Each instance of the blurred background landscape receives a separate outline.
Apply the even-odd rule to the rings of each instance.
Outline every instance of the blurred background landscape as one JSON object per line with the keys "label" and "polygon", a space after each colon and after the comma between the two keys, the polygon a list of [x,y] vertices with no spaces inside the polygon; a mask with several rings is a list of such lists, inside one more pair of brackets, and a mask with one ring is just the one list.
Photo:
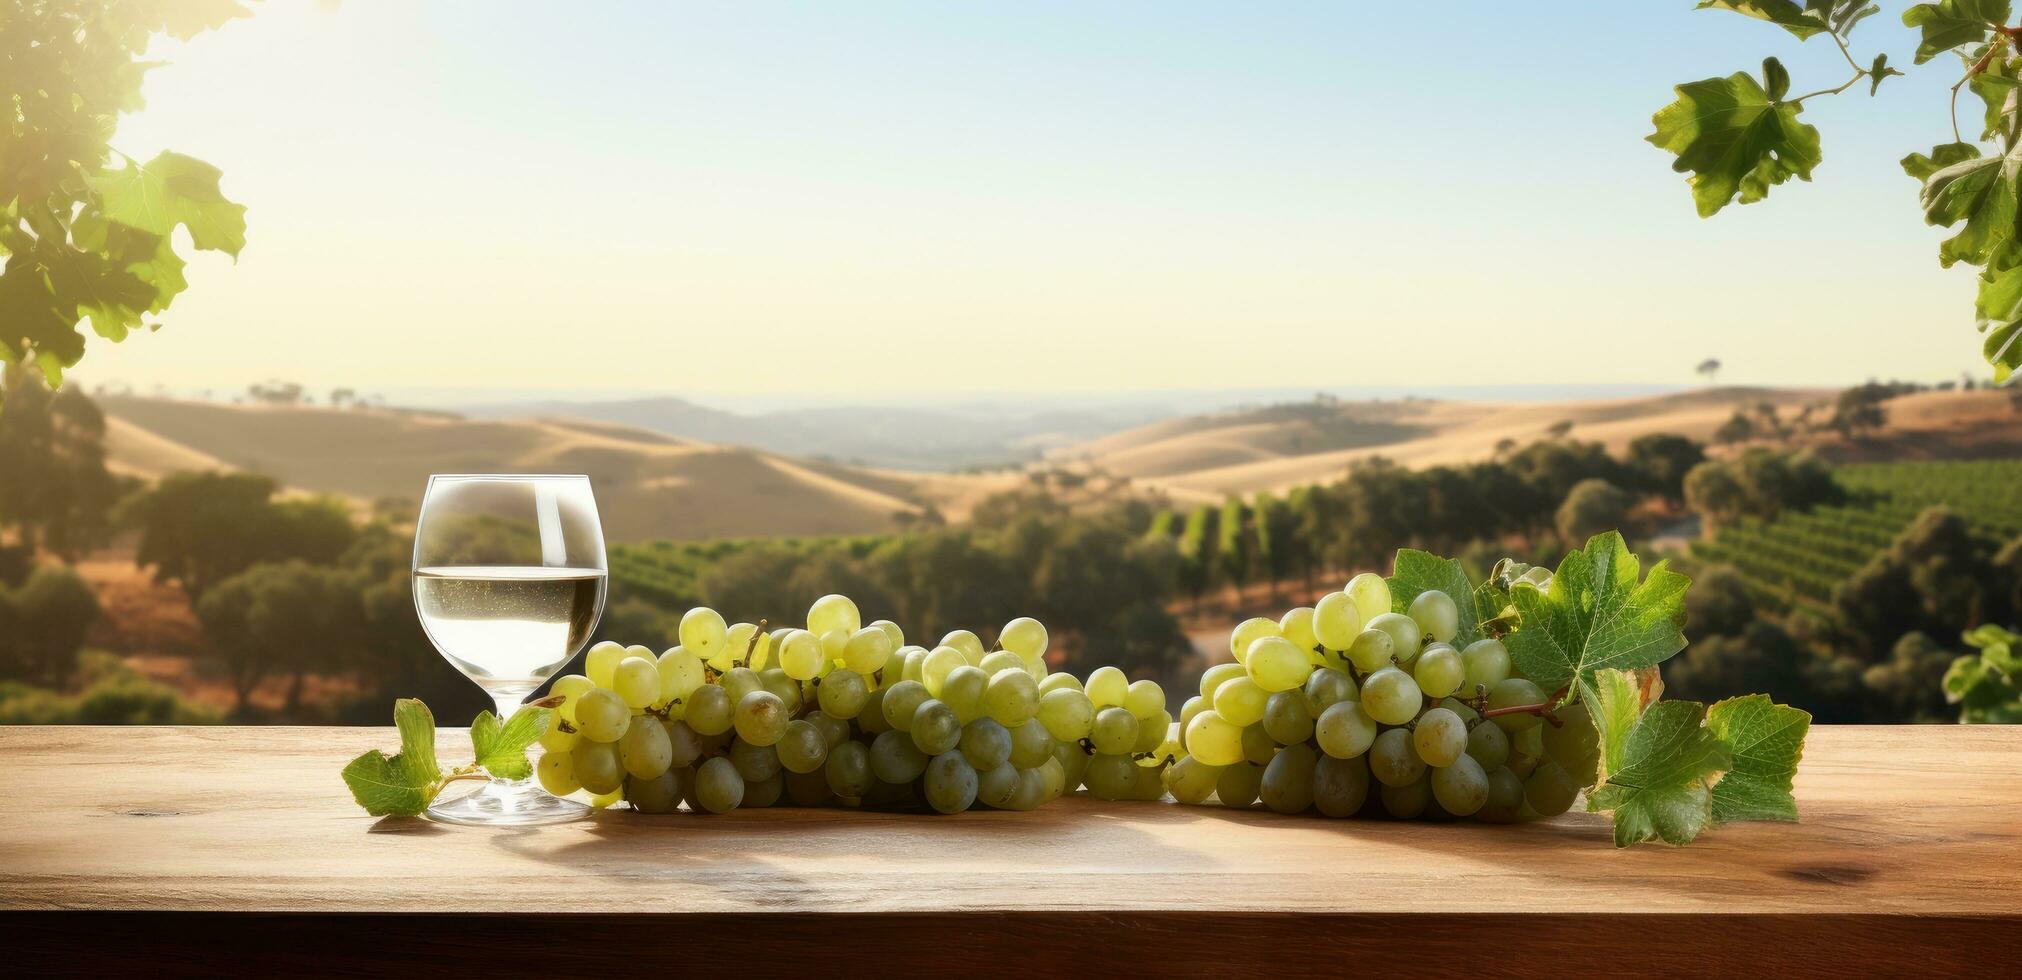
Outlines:
{"label": "blurred background landscape", "polygon": [[[1052,628],[1054,670],[1110,663],[1163,683],[1177,704],[1239,620],[1309,602],[1408,546],[1459,556],[1478,579],[1502,556],[1543,564],[1607,527],[1692,575],[1688,648],[1663,667],[1670,691],[1702,700],[1760,690],[1830,722],[2022,721],[2011,680],[1958,677],[1953,664],[2022,625],[2022,388],[1998,385],[1967,327],[1961,273],[1936,268],[1898,145],[1933,139],[1950,80],[1917,75],[1805,116],[1840,126],[1816,183],[1778,188],[1779,202],[1700,224],[1668,159],[1640,140],[1677,79],[1753,61],[1756,44],[1682,3],[1557,10],[1478,5],[1441,40],[1449,70],[1426,72],[1413,13],[1318,4],[951,10],[919,3],[843,12],[800,4],[615,4],[567,18],[540,4],[217,3],[219,29],[152,43],[145,110],[121,105],[120,154],[184,147],[223,169],[225,191],[248,206],[244,256],[189,252],[189,293],[122,344],[100,340],[58,388],[23,360],[0,383],[0,722],[384,724],[389,698],[421,697],[451,725],[490,705],[422,636],[407,583],[415,509],[431,472],[569,472],[591,476],[610,548],[610,598],[598,637],[665,648],[684,609],[706,603],[733,619],[798,623],[816,596],[841,591],[919,640],[1032,614]],[[1794,72],[1841,69],[1830,47],[1782,50]]]}

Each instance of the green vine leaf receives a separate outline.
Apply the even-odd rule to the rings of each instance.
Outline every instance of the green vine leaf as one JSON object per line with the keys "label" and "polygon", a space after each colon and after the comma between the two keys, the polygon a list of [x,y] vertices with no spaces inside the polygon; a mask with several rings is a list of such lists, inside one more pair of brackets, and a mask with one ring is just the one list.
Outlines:
{"label": "green vine leaf", "polygon": [[245,207],[225,199],[220,188],[222,172],[214,166],[185,155],[164,151],[143,167],[132,161],[123,169],[103,171],[90,181],[100,195],[103,212],[108,219],[163,237],[169,237],[178,224],[188,229],[196,249],[223,251],[236,258],[245,245]]}
{"label": "green vine leaf", "polygon": [[1878,53],[1874,59],[1868,71],[1871,97],[1877,94],[1880,85],[1885,78],[1892,76],[1902,76],[1906,74],[1901,71],[1887,66],[1887,53]]}
{"label": "green vine leaf", "polygon": [[[1959,232],[1942,242],[1938,251],[1941,264],[1947,267],[1961,261],[1977,265],[1989,263],[2003,246],[2015,239],[2018,207],[2022,199],[2022,146],[1998,157],[1966,157],[1928,174],[1920,195],[1927,224],[1947,227],[1964,223]],[[1942,148],[1934,148],[1932,163]],[[1906,158],[1906,170],[1912,162]]]}
{"label": "green vine leaf", "polygon": [[1830,29],[1823,18],[1813,16],[1806,6],[1816,8],[1822,5],[1815,2],[1802,7],[1793,0],[1702,0],[1697,9],[1716,9],[1727,10],[1775,24],[1803,40]]}
{"label": "green vine leaf", "polygon": [[1802,754],[1803,742],[1811,721],[1810,714],[1794,707],[1776,704],[1766,695],[1756,694],[1724,700],[1713,705],[1707,712],[1707,726],[1729,749],[1733,767],[1713,786],[1712,817],[1716,824],[1752,820],[1794,822],[1799,818],[1792,791],[1793,777]]}
{"label": "green vine leaf", "polygon": [[1939,2],[1914,4],[1901,15],[1904,25],[1921,29],[1921,41],[1914,58],[1915,63],[1922,64],[1952,49],[1985,41],[1989,31],[2005,24],[2010,14],[2010,0],[1939,0]]}
{"label": "green vine leaf", "polygon": [[1684,596],[1690,580],[1659,562],[1642,577],[1639,559],[1629,551],[1619,532],[1609,531],[1589,539],[1586,548],[1569,553],[1552,576],[1548,592],[1521,582],[1510,593],[1523,627],[1503,639],[1513,660],[1529,678],[1548,691],[1570,684],[1585,698],[1599,672],[1610,669],[1629,670],[1656,666],[1683,648]]}
{"label": "green vine leaf", "polygon": [[1772,186],[1796,177],[1805,181],[1822,158],[1817,129],[1798,121],[1802,103],[1775,101],[1760,83],[1743,71],[1724,78],[1711,78],[1676,86],[1677,99],[1653,115],[1655,130],[1645,140],[1677,156],[1672,170],[1687,174],[1699,215],[1712,216],[1738,196],[1743,205],[1764,199]]}
{"label": "green vine leaf", "polygon": [[394,719],[401,741],[400,752],[389,758],[378,750],[371,750],[359,756],[345,767],[341,775],[357,802],[372,816],[413,816],[422,813],[440,790],[443,781],[435,753],[435,728],[432,713],[420,700],[402,699],[395,702]]}
{"label": "green vine leaf", "polygon": [[1458,612],[1458,630],[1451,644],[1458,650],[1482,637],[1480,626],[1482,616],[1476,605],[1476,591],[1459,562],[1414,549],[1400,549],[1396,554],[1392,575],[1388,581],[1394,612],[1406,613],[1412,600],[1425,591],[1441,591],[1452,599]]}
{"label": "green vine leaf", "polygon": [[1707,711],[1702,703],[1659,700],[1645,707],[1647,691],[1626,671],[1606,670],[1594,677],[1591,707],[1602,751],[1600,781],[1588,795],[1588,811],[1611,813],[1615,846],[1624,847],[1654,839],[1680,845],[1688,843],[1713,822],[1714,785],[1733,763],[1727,745],[1703,724]]}
{"label": "green vine leaf", "polygon": [[476,763],[493,776],[506,779],[525,779],[533,774],[533,766],[526,757],[527,750],[547,729],[552,711],[533,705],[522,705],[503,726],[491,711],[483,711],[472,722],[470,733]]}

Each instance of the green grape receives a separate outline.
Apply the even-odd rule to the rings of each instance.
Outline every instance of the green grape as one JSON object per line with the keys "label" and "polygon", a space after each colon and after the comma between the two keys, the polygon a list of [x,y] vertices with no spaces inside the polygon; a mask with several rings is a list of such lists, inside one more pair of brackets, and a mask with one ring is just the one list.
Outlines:
{"label": "green grape", "polygon": [[934,756],[925,767],[922,783],[922,789],[928,803],[936,811],[946,815],[967,810],[975,800],[978,792],[978,773],[959,751],[948,751]]}
{"label": "green grape", "polygon": [[1267,734],[1260,722],[1245,727],[1242,731],[1242,745],[1245,760],[1254,764],[1263,765],[1268,763],[1279,750],[1280,745]]}
{"label": "green grape", "polygon": [[1396,655],[1396,646],[1390,635],[1382,630],[1371,628],[1360,633],[1347,651],[1348,658],[1355,668],[1365,673],[1372,672],[1392,665]]}
{"label": "green grape", "polygon": [[619,695],[606,688],[598,687],[581,696],[577,705],[577,727],[583,738],[602,743],[613,743],[623,736],[631,722],[631,710]]}
{"label": "green grape", "polygon": [[925,766],[928,757],[913,743],[909,733],[893,729],[878,735],[872,743],[870,757],[872,771],[880,781],[894,784],[907,783],[919,777]]}
{"label": "green grape", "polygon": [[1188,699],[1183,706],[1179,720],[1179,724],[1182,730],[1191,722],[1193,717],[1199,713],[1212,707],[1211,703],[1207,698],[1200,696],[1195,696]]}
{"label": "green grape", "polygon": [[[1487,705],[1490,710],[1514,706],[1538,704],[1545,702],[1545,694],[1536,684],[1526,679],[1512,677],[1499,682],[1490,689]],[[1495,716],[1492,720],[1507,732],[1514,734],[1541,724],[1541,716],[1531,713],[1515,713]]]}
{"label": "green grape", "polygon": [[1479,714],[1465,702],[1454,696],[1450,696],[1439,701],[1436,706],[1452,711],[1472,727],[1479,718]]}
{"label": "green grape", "polygon": [[1312,780],[1313,805],[1323,815],[1335,818],[1350,816],[1360,811],[1368,797],[1370,777],[1366,759],[1359,757],[1344,759],[1322,754],[1315,762]]}
{"label": "green grape", "polygon": [[1329,668],[1314,670],[1303,687],[1302,692],[1309,716],[1317,719],[1327,708],[1336,703],[1353,700],[1359,702],[1359,689],[1351,676],[1343,670]]}
{"label": "green grape", "polygon": [[[1231,654],[1236,664],[1240,666],[1245,662],[1250,648],[1256,641],[1266,637],[1283,636],[1282,629],[1278,622],[1264,617],[1254,617],[1239,624],[1232,630],[1230,642]],[[1208,692],[1204,690],[1202,696],[1209,696]]]}
{"label": "green grape", "polygon": [[768,778],[758,781],[747,781],[745,794],[740,806],[746,808],[763,808],[775,805],[783,794],[785,771],[776,771]]}
{"label": "green grape", "polygon": [[1138,719],[1122,706],[1110,706],[1102,709],[1095,714],[1089,737],[1098,752],[1110,755],[1124,755],[1130,752],[1138,737]]}
{"label": "green grape", "polygon": [[998,642],[1002,648],[1028,660],[1042,658],[1048,648],[1049,638],[1047,628],[1037,620],[1029,617],[1019,617],[1005,624],[998,634]]}
{"label": "green grape", "polygon": [[666,724],[665,729],[669,740],[670,766],[676,768],[692,766],[703,753],[702,739],[685,720],[676,720]]}
{"label": "green grape", "polygon": [[542,755],[536,767],[539,783],[544,790],[555,796],[566,796],[582,788],[573,770],[573,750],[550,751]]}
{"label": "green grape", "polygon": [[1560,815],[1569,809],[1581,788],[1580,784],[1556,761],[1548,759],[1537,766],[1529,777],[1523,781],[1524,797],[1531,807],[1542,816],[1549,817]]}
{"label": "green grape", "polygon": [[1011,738],[1012,750],[1008,760],[1019,769],[1037,768],[1053,755],[1053,739],[1044,726],[1034,719],[1008,729]]}
{"label": "green grape", "polygon": [[1232,724],[1246,727],[1261,720],[1270,695],[1247,675],[1223,683],[1216,689],[1213,707],[1221,716]]}
{"label": "green grape", "polygon": [[755,671],[762,668],[765,659],[764,636],[753,623],[735,623],[728,628],[724,642],[706,662],[720,672],[726,672],[735,667],[746,667]]}
{"label": "green grape", "polygon": [[1045,777],[1036,769],[1018,770],[1018,783],[1006,807],[1015,811],[1027,811],[1035,809],[1045,801]]}
{"label": "green grape", "polygon": [[791,717],[785,704],[780,698],[768,691],[758,690],[745,695],[737,704],[733,718],[733,724],[740,739],[753,745],[768,746],[775,744],[783,735]]}
{"label": "green grape", "polygon": [[1458,691],[1464,678],[1464,669],[1461,656],[1449,646],[1442,643],[1427,648],[1417,659],[1413,666],[1412,675],[1424,696],[1436,699],[1447,697]]}
{"label": "green grape", "polygon": [[1289,610],[1279,621],[1281,635],[1304,653],[1311,654],[1319,644],[1315,629],[1315,608],[1302,606]]}
{"label": "green grape", "polygon": [[1209,667],[1203,672],[1199,687],[1200,696],[1211,703],[1221,686],[1231,680],[1241,677],[1247,677],[1247,669],[1242,663],[1221,663]]}
{"label": "green grape", "polygon": [[890,692],[890,688],[880,688],[871,692],[863,707],[855,718],[856,724],[867,734],[876,735],[892,728],[884,716],[883,704]]}
{"label": "green grape", "polygon": [[578,733],[573,727],[565,728],[561,713],[557,710],[550,713],[548,726],[537,740],[540,746],[550,752],[568,752],[580,737]]}
{"label": "green grape", "polygon": [[780,762],[788,771],[798,774],[810,773],[822,767],[825,763],[830,747],[827,737],[813,722],[806,720],[796,720],[789,723],[784,734],[774,747]]}
{"label": "green grape", "polygon": [[838,668],[823,676],[818,687],[817,700],[822,712],[832,717],[845,720],[856,718],[864,709],[870,695],[862,675],[846,668]]}
{"label": "green grape", "polygon": [[630,725],[618,743],[621,762],[628,774],[643,779],[651,779],[668,770],[672,764],[672,744],[665,725],[653,716],[641,716]]}
{"label": "green grape", "polygon": [[1509,756],[1510,748],[1507,736],[1499,726],[1492,724],[1476,724],[1469,731],[1466,752],[1486,770],[1502,767]]}
{"label": "green grape", "polygon": [[890,728],[902,732],[908,731],[919,706],[931,697],[922,682],[907,680],[893,686],[883,700],[882,709],[885,722]]}
{"label": "green grape", "polygon": [[1013,748],[1012,734],[1004,726],[989,718],[980,718],[964,726],[959,744],[961,750],[978,771],[987,771],[1005,763],[1010,759]]}
{"label": "green grape", "polygon": [[820,711],[811,711],[802,718],[813,726],[821,734],[825,750],[833,747],[850,738],[850,726],[848,722],[834,717]]}
{"label": "green grape", "polygon": [[1385,811],[1394,817],[1401,819],[1413,819],[1425,814],[1432,803],[1432,793],[1429,778],[1422,777],[1401,787],[1378,783],[1378,798]]}
{"label": "green grape", "polygon": [[605,809],[623,800],[622,783],[619,789],[600,794],[592,794],[587,803],[594,809]]}
{"label": "green grape", "polygon": [[837,629],[816,634],[821,646],[823,658],[831,663],[846,663],[848,641],[853,633]]}
{"label": "green grape", "polygon": [[625,771],[616,743],[584,739],[570,752],[572,773],[583,788],[594,794],[613,792],[622,786]]}
{"label": "green grape", "polygon": [[1165,793],[1162,776],[1163,766],[1145,766],[1134,766],[1133,783],[1127,799],[1148,802],[1163,801]]}
{"label": "green grape", "polygon": [[1042,696],[1054,690],[1061,689],[1067,689],[1085,693],[1081,681],[1069,673],[1050,673],[1044,678],[1040,680],[1039,689]]}
{"label": "green grape", "polygon": [[1287,747],[1275,755],[1264,770],[1259,790],[1259,796],[1266,806],[1279,813],[1294,814],[1302,812],[1312,806],[1314,770],[1318,755],[1310,747],[1300,744]]}
{"label": "green grape", "polygon": [[1150,717],[1166,709],[1166,698],[1162,687],[1153,681],[1147,679],[1133,682],[1127,687],[1122,706],[1133,715],[1141,719]]}
{"label": "green grape", "polygon": [[704,661],[711,660],[725,645],[727,638],[727,628],[725,619],[714,610],[707,607],[698,607],[689,610],[682,618],[677,629],[677,637],[680,647]]}
{"label": "green grape", "polygon": [[1115,754],[1102,753],[1091,757],[1084,775],[1090,793],[1099,799],[1112,801],[1126,799],[1131,793],[1137,778],[1137,768],[1128,756]]}
{"label": "green grape", "polygon": [[839,594],[828,594],[817,599],[811,606],[806,617],[807,628],[818,635],[837,630],[842,631],[846,637],[862,627],[860,612],[855,603],[847,597]]}
{"label": "green grape", "polygon": [[1487,773],[1487,797],[1482,807],[1473,814],[1477,819],[1494,823],[1506,823],[1516,821],[1527,804],[1524,780],[1506,766]]}
{"label": "green grape", "polygon": [[798,680],[807,680],[819,675],[824,659],[820,641],[815,635],[805,630],[793,630],[778,641],[779,666],[788,676]]}
{"label": "green grape", "polygon": [[1230,723],[1213,710],[1199,712],[1186,727],[1184,739],[1189,755],[1209,765],[1228,766],[1243,759],[1242,728]]}
{"label": "green grape", "polygon": [[1315,722],[1315,740],[1323,752],[1330,756],[1343,759],[1360,757],[1367,751],[1377,736],[1377,723],[1364,711],[1359,701],[1342,701],[1328,707]]}
{"label": "green grape", "polygon": [[570,674],[557,677],[550,688],[550,694],[563,696],[565,700],[557,709],[557,713],[562,720],[574,726],[578,723],[575,708],[581,696],[596,687],[595,683],[582,674]]}
{"label": "green grape", "polygon": [[716,757],[706,761],[697,770],[694,790],[696,802],[707,812],[720,814],[736,809],[744,799],[746,782],[728,758]]}
{"label": "green grape", "polygon": [[1122,671],[1112,666],[1101,666],[1089,674],[1085,684],[1085,692],[1096,709],[1122,705],[1128,696],[1129,681]]}
{"label": "green grape", "polygon": [[1458,715],[1444,708],[1432,708],[1418,718],[1413,730],[1413,743],[1419,757],[1429,766],[1444,767],[1453,765],[1459,757],[1463,756],[1468,746],[1469,734],[1465,724]]}
{"label": "green grape", "polygon": [[1549,727],[1541,724],[1511,733],[1512,754],[1521,754],[1535,758],[1542,758],[1545,754],[1543,738],[1543,729]]}
{"label": "green grape", "polygon": [[1283,636],[1259,638],[1251,647],[1244,661],[1248,677],[1267,693],[1298,688],[1306,681],[1314,666],[1308,659],[1305,652]]}
{"label": "green grape", "polygon": [[991,769],[979,771],[978,778],[977,801],[996,808],[1008,808],[1017,793],[1019,782],[1019,770],[1007,762]]}
{"label": "green grape", "polygon": [[678,808],[682,794],[681,782],[676,770],[669,769],[652,777],[628,776],[623,787],[625,798],[634,810],[642,813],[661,814],[674,812]]}
{"label": "green grape", "polygon": [[874,778],[870,765],[868,747],[861,742],[846,741],[831,748],[824,765],[824,772],[829,787],[836,796],[854,800],[863,797],[869,790]]}
{"label": "green grape", "polygon": [[1172,722],[1171,715],[1162,709],[1149,718],[1138,718],[1138,737],[1132,747],[1132,754],[1154,753],[1171,738]]}
{"label": "green grape", "polygon": [[1542,742],[1545,752],[1563,768],[1571,779],[1581,785],[1591,784],[1595,780],[1599,750],[1597,733],[1584,702],[1576,702],[1555,712],[1560,724],[1542,726]]}
{"label": "green grape", "polygon": [[684,719],[698,734],[706,736],[720,734],[731,729],[733,722],[733,706],[728,693],[721,685],[706,684],[691,693]]}
{"label": "green grape", "polygon": [[727,756],[747,783],[761,781],[780,771],[782,767],[775,745],[754,745],[739,739],[731,743]]}
{"label": "green grape", "polygon": [[1366,571],[1355,576],[1345,585],[1343,591],[1349,594],[1364,624],[1379,615],[1389,613],[1393,607],[1393,600],[1387,583],[1381,575]]}
{"label": "green grape", "polygon": [[977,635],[969,630],[964,629],[953,631],[944,636],[936,646],[954,647],[961,653],[969,665],[980,665],[988,650]]}
{"label": "green grape", "polygon": [[1361,630],[1362,618],[1353,601],[1345,592],[1334,592],[1322,597],[1314,606],[1313,631],[1317,642],[1328,649],[1344,651],[1350,647]]}
{"label": "green grape", "polygon": [[978,666],[985,674],[990,676],[1007,671],[1015,671],[1030,674],[1025,660],[1014,653],[1000,650],[989,653],[980,660]]}
{"label": "green grape", "polygon": [[614,670],[611,688],[630,709],[642,709],[652,705],[659,695],[660,684],[656,661],[634,656],[629,656],[620,661]]}
{"label": "green grape", "polygon": [[609,689],[612,685],[615,669],[618,663],[628,655],[625,645],[606,640],[593,645],[587,653],[585,661],[585,673],[596,687]]}
{"label": "green grape", "polygon": [[1459,632],[1459,612],[1455,601],[1445,593],[1435,590],[1429,590],[1420,594],[1409,604],[1408,615],[1418,626],[1422,634],[1435,642],[1450,643]]}
{"label": "green grape", "polygon": [[1368,626],[1388,634],[1392,640],[1395,660],[1401,665],[1408,665],[1416,658],[1422,647],[1423,635],[1415,620],[1404,614],[1386,613],[1370,619]]}
{"label": "green grape", "polygon": [[1044,798],[1048,800],[1057,798],[1066,791],[1066,772],[1064,766],[1057,757],[1050,755],[1038,769],[1045,783]]}
{"label": "green grape", "polygon": [[764,688],[763,682],[756,671],[743,667],[737,667],[724,672],[717,682],[724,688],[733,705],[741,701],[745,695]]}
{"label": "green grape", "polygon": [[1381,669],[1369,675],[1362,684],[1361,699],[1364,710],[1377,722],[1388,725],[1402,725],[1415,717],[1423,705],[1423,696],[1414,679],[1402,669],[1391,667]]}
{"label": "green grape", "polygon": [[1216,796],[1223,805],[1238,808],[1247,808],[1258,799],[1264,771],[1264,766],[1239,761],[1222,769],[1216,783]]}
{"label": "green grape", "polygon": [[1095,717],[1095,711],[1091,701],[1083,692],[1075,690],[1057,689],[1042,695],[1037,716],[1039,721],[1054,738],[1064,741],[1077,741],[1090,735]]}
{"label": "green grape", "polygon": [[689,695],[707,681],[703,661],[683,647],[675,646],[664,653],[656,660],[656,671],[660,680],[659,703],[685,702]]}
{"label": "green grape", "polygon": [[1091,757],[1079,744],[1054,741],[1054,759],[1061,764],[1065,777],[1062,793],[1071,792],[1081,786],[1087,763]]}
{"label": "green grape", "polygon": [[960,741],[962,726],[954,711],[942,702],[931,698],[920,703],[907,729],[916,746],[926,755],[934,756],[954,750]]}
{"label": "green grape", "polygon": [[815,807],[827,804],[834,800],[834,794],[828,785],[824,771],[818,769],[808,773],[796,773],[789,771],[783,773],[785,798],[791,805],[802,807]]}
{"label": "green grape", "polygon": [[961,651],[953,647],[941,646],[931,651],[923,662],[920,679],[930,694],[938,697],[946,679],[953,670],[968,665]]}
{"label": "green grape", "polygon": [[1461,755],[1450,766],[1431,769],[1430,782],[1434,797],[1445,811],[1456,816],[1469,816],[1480,810],[1487,801],[1489,793],[1489,778],[1479,763],[1469,756]]}
{"label": "green grape", "polygon": [[938,698],[954,710],[959,721],[966,724],[982,716],[982,696],[987,687],[988,677],[981,669],[966,664],[952,670],[942,682]]}
{"label": "green grape", "polygon": [[1035,715],[1038,708],[1037,684],[1030,675],[1021,671],[1003,671],[991,677],[985,689],[982,704],[985,714],[1008,727],[1021,724]]}
{"label": "green grape", "polygon": [[1464,683],[1469,693],[1478,687],[1485,690],[1493,687],[1511,675],[1511,659],[1506,647],[1500,640],[1491,638],[1474,641],[1461,652],[1464,669]]}
{"label": "green grape", "polygon": [[1185,804],[1201,804],[1214,794],[1217,782],[1223,770],[1219,767],[1209,766],[1189,757],[1180,760],[1163,771],[1162,779],[1165,790],[1171,794],[1176,801]]}
{"label": "green grape", "polygon": [[1368,762],[1372,775],[1385,785],[1402,786],[1417,780],[1424,774],[1426,766],[1417,754],[1413,745],[1410,731],[1403,728],[1393,728],[1381,732],[1372,743],[1367,753]]}
{"label": "green grape", "polygon": [[799,714],[804,706],[804,700],[801,690],[801,684],[777,668],[769,668],[760,672],[761,688],[775,695],[786,707],[789,717]]}
{"label": "green grape", "polygon": [[891,633],[874,625],[861,628],[850,634],[844,644],[842,655],[843,666],[860,674],[870,674],[884,667],[890,660],[897,647],[893,642]]}
{"label": "green grape", "polygon": [[1283,745],[1301,744],[1314,735],[1315,720],[1307,705],[1304,690],[1289,690],[1269,695],[1262,717],[1263,730],[1273,739]]}

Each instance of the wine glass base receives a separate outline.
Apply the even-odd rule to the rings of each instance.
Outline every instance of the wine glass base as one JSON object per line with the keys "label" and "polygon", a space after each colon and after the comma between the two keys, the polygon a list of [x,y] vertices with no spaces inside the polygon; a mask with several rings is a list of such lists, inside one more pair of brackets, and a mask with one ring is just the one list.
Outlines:
{"label": "wine glass base", "polygon": [[487,826],[530,826],[574,821],[586,817],[593,809],[582,803],[553,796],[525,782],[494,780],[477,791],[456,799],[431,806],[426,815],[433,820],[462,825]]}

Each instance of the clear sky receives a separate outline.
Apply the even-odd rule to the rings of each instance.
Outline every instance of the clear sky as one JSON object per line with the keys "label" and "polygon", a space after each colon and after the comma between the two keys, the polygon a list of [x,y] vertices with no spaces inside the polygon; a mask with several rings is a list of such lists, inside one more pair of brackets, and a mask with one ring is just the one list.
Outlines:
{"label": "clear sky", "polygon": [[[82,377],[186,389],[281,377],[321,386],[829,394],[873,401],[879,391],[1056,390],[1485,383],[1690,383],[1695,362],[1717,355],[1734,382],[1835,384],[1888,375],[1933,380],[1980,368],[1967,271],[1943,271],[1898,157],[1949,138],[1944,99],[1957,67],[1937,61],[1867,97],[1865,86],[1806,108],[1825,144],[1816,179],[1702,222],[1667,155],[1641,141],[1672,84],[1785,59],[1800,91],[1839,84],[1848,70],[1832,47],[1684,0],[1584,3],[456,3],[271,1],[248,20],[155,53],[167,58],[114,143],[136,157],[173,147],[223,167],[226,192],[249,207],[249,244],[239,262],[206,255],[156,335],[92,345]],[[1883,49],[1907,68],[1914,42],[1892,3],[1853,34],[1861,58]]]}

